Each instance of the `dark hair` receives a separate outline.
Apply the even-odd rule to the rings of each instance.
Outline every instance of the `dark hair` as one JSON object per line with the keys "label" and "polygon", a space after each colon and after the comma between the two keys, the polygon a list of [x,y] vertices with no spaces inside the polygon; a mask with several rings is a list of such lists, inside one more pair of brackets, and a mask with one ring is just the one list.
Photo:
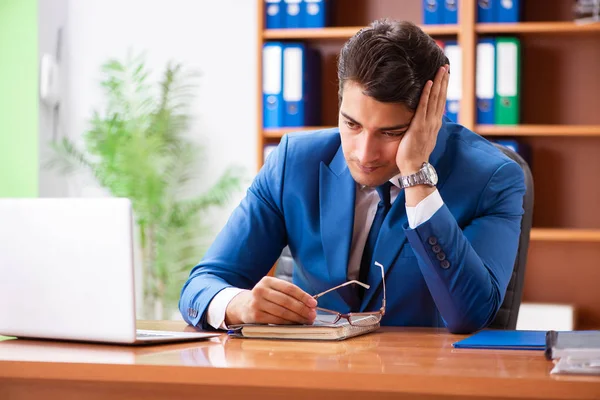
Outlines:
{"label": "dark hair", "polygon": [[410,110],[415,110],[418,104],[421,93],[427,80],[433,80],[438,69],[449,62],[443,51],[431,37],[411,22],[384,19],[375,21],[369,26],[362,29],[346,42],[340,53],[338,61],[339,99],[341,102],[344,83],[350,80],[364,87],[363,93],[381,102],[404,103]]}

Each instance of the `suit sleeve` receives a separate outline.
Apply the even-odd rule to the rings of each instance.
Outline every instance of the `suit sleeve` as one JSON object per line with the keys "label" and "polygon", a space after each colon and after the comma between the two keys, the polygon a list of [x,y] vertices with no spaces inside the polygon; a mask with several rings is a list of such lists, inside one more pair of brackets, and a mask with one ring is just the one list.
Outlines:
{"label": "suit sleeve", "polygon": [[494,318],[502,303],[513,269],[518,247],[520,232],[520,224],[523,212],[522,204],[525,188],[523,171],[515,162],[508,162],[497,169],[490,179],[481,195],[474,219],[462,230],[445,204],[428,220],[414,229],[405,228],[406,235],[417,256],[418,263],[427,285],[439,311],[449,330],[454,333],[469,333],[486,327]]}
{"label": "suit sleeve", "polygon": [[200,325],[203,329],[210,329],[207,319],[207,309],[212,299],[222,290],[228,287],[251,289],[260,279],[266,275],[281,253],[287,242],[286,231],[282,209],[283,178],[288,139],[284,137],[276,150],[272,152],[252,183],[244,198],[229,218],[225,226],[218,235],[199,264],[192,269],[189,276],[182,289],[179,302],[179,309],[185,321],[194,326]]}

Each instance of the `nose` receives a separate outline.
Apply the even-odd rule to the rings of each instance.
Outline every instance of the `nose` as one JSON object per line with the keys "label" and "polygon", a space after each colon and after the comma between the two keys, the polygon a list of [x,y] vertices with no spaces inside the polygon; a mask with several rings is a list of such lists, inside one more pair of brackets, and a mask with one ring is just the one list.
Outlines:
{"label": "nose", "polygon": [[372,134],[364,130],[361,134],[357,136],[356,156],[361,165],[366,166],[370,166],[376,163],[379,157],[379,153],[378,146],[376,140]]}

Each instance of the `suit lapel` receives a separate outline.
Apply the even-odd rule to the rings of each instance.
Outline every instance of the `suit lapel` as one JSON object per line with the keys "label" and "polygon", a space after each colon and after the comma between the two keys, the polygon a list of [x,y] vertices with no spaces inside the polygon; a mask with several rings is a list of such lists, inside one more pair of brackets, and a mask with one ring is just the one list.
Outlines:
{"label": "suit lapel", "polygon": [[320,166],[319,194],[320,198],[320,223],[322,243],[329,274],[330,286],[338,285],[346,281],[349,258],[354,222],[355,190],[355,182],[348,170],[341,147],[328,167],[323,161]]}

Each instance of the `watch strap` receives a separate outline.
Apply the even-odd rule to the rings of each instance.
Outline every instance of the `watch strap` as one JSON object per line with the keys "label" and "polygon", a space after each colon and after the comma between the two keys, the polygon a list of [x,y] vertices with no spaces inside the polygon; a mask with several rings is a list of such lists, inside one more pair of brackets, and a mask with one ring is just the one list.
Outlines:
{"label": "watch strap", "polygon": [[428,163],[424,162],[420,170],[413,174],[405,176],[400,176],[399,183],[402,188],[405,188],[423,184],[430,185],[432,184],[426,175],[424,168]]}

